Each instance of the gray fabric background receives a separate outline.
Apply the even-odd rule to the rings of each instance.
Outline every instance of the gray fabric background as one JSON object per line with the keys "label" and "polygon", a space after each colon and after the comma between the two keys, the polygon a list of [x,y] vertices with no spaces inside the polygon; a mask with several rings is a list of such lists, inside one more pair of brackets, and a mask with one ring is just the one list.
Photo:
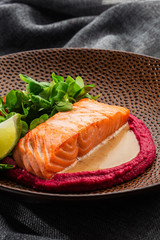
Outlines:
{"label": "gray fabric background", "polygon": [[[0,55],[27,50],[44,48],[67,47],[82,47],[112,49],[130,51],[160,58],[160,1],[150,1],[90,0],[4,0],[0,0]],[[56,201],[49,203],[38,204],[35,202],[26,203],[0,192],[0,240],[16,240],[23,239],[27,240],[62,239],[68,240],[73,239],[77,240],[100,239],[122,240],[126,239],[135,240],[143,240],[160,239],[160,195],[159,190],[145,194],[109,200],[72,202]]]}
{"label": "gray fabric background", "polygon": [[1,55],[14,52],[33,49],[45,48],[68,47],[85,47],[111,49],[126,50],[153,56],[160,57],[160,1],[126,1],[116,4],[106,3],[109,2],[115,2],[117,1],[97,0],[24,0],[1,0],[0,5],[0,53]]}

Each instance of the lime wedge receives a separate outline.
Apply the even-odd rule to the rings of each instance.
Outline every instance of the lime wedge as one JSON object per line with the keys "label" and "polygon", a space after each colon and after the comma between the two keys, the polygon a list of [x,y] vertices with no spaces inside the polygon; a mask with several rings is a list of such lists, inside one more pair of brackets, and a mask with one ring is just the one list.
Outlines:
{"label": "lime wedge", "polygon": [[0,159],[2,159],[8,155],[13,149],[17,143],[20,137],[21,133],[22,126],[21,125],[21,117],[19,114],[15,114],[15,115],[5,121],[0,123]]}

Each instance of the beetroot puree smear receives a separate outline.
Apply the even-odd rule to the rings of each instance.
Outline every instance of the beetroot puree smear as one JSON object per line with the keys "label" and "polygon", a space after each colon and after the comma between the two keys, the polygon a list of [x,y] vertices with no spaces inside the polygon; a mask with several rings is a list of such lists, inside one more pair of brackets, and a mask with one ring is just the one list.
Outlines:
{"label": "beetroot puree smear", "polygon": [[[155,146],[151,136],[150,132],[142,121],[130,114],[128,121],[130,128],[134,133],[137,139],[140,146],[140,151],[135,158],[128,162],[112,168],[94,171],[89,171],[73,173],[60,173],[55,175],[52,179],[48,180],[42,179],[37,177],[23,169],[18,168],[17,166],[13,169],[5,171],[5,175],[10,179],[25,186],[30,187],[34,189],[46,192],[55,192],[64,193],[71,192],[73,193],[78,192],[95,190],[110,187],[114,185],[122,183],[131,179],[143,173],[147,167],[149,167],[154,160],[156,153]],[[15,164],[14,160],[10,157],[6,157],[3,161],[4,163]]]}

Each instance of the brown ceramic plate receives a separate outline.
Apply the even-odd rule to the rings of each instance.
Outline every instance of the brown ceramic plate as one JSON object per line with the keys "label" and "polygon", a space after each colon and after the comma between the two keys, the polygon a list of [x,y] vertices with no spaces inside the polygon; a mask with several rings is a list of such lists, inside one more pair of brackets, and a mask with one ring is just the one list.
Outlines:
{"label": "brown ceramic plate", "polygon": [[0,57],[0,78],[1,82],[0,93],[1,96],[5,95],[10,89],[17,89],[24,90],[24,83],[19,78],[18,74],[23,73],[36,79],[51,81],[51,74],[53,71],[58,75],[75,77],[79,75],[84,78],[86,83],[94,83],[98,87],[91,93],[96,94],[101,93],[100,101],[107,103],[125,106],[130,109],[132,114],[143,120],[151,132],[156,148],[157,153],[156,158],[152,166],[141,175],[131,181],[109,188],[93,192],[74,194],[60,194],[39,192],[16,184],[3,177],[0,180],[0,190],[20,196],[37,199],[94,199],[118,196],[155,188],[160,186],[160,149],[159,140],[160,98],[160,59],[124,52],[106,50],[86,49],[46,49],[42,50],[30,51]]}

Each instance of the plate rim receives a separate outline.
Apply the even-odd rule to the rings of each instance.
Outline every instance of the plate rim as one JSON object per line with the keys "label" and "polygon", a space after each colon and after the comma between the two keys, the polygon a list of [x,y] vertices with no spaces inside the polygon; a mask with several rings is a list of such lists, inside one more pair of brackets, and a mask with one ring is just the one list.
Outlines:
{"label": "plate rim", "polygon": [[26,201],[34,197],[35,199],[42,200],[46,199],[49,200],[83,200],[90,200],[106,199],[110,199],[123,197],[127,195],[128,196],[135,195],[139,193],[148,193],[156,189],[160,188],[160,183],[156,183],[154,184],[143,187],[132,189],[122,190],[124,191],[119,192],[99,193],[79,193],[81,194],[74,193],[76,194],[68,193],[53,193],[37,191],[38,192],[35,191],[25,190],[14,187],[3,186],[3,184],[0,185],[0,192],[4,192],[13,194],[17,196],[27,197]]}
{"label": "plate rim", "polygon": [[111,49],[95,48],[81,48],[75,47],[77,48],[71,47],[66,47],[62,48],[46,48],[38,49],[26,50],[18,52],[9,53],[9,54],[0,55],[0,59],[3,58],[11,57],[12,56],[19,55],[27,53],[40,52],[49,51],[66,50],[76,50],[85,51],[83,50],[92,51],[101,51],[112,52],[128,54],[137,56],[144,57],[156,60],[159,60],[160,62],[160,58],[138,53],[130,52],[132,51],[118,50]]}

